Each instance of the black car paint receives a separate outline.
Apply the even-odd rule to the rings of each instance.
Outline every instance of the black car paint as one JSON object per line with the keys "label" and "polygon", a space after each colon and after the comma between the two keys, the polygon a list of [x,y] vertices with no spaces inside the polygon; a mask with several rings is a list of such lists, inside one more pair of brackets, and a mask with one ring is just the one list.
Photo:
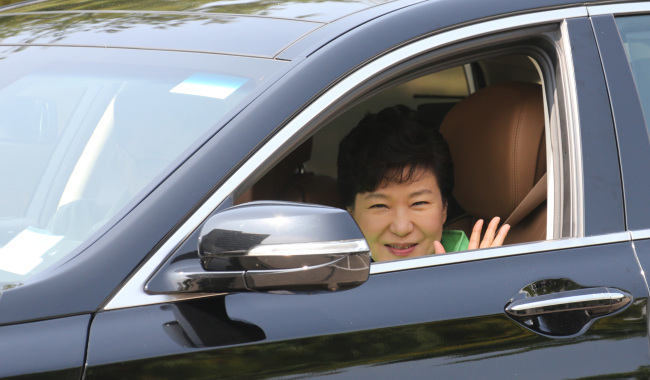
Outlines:
{"label": "black car paint", "polygon": [[[158,378],[217,376],[221,378],[261,378],[291,375],[327,377],[335,373],[348,378],[390,378],[398,375],[421,378],[426,374],[443,378],[512,378],[518,374],[533,378],[586,377],[601,374],[645,374],[643,364],[650,359],[647,342],[647,319],[643,312],[646,308],[647,291],[629,242],[605,246],[580,248],[374,275],[363,286],[344,292],[312,295],[236,294],[224,296],[225,300],[202,299],[182,302],[176,305],[156,305],[98,313],[90,333],[87,379],[119,378],[127,374],[142,376],[152,373]],[[560,339],[541,336],[510,320],[502,311],[505,305],[530,279],[570,278],[583,286],[609,285],[630,291],[635,297],[634,304],[618,314],[599,320],[584,334]],[[212,318],[188,322],[187,335],[218,336],[219,332],[237,330],[232,321],[258,327],[264,334],[236,343],[226,341],[229,334],[197,346],[173,338],[165,326],[180,319],[174,308],[202,310],[224,302],[227,319],[215,312]],[[568,367],[547,364],[560,362],[571,363]],[[135,322],[124,327],[124,319]],[[617,349],[599,349],[608,345]]]}
{"label": "black car paint", "polygon": [[631,230],[640,230],[650,227],[650,221],[647,217],[650,213],[650,204],[647,200],[648,190],[650,186],[650,174],[647,169],[650,159],[650,142],[640,101],[637,97],[627,95],[636,93],[636,88],[630,67],[613,16],[609,15],[591,17],[601,56],[612,106],[612,111],[616,128],[617,140],[622,147],[619,151],[626,202],[635,206],[626,210],[626,216],[627,228]]}
{"label": "black car paint", "polygon": [[0,353],[0,376],[23,378],[28,373],[30,378],[51,379],[78,379],[82,377],[85,355],[85,346],[87,342],[87,335],[91,320],[91,315],[79,315],[0,327]]}
{"label": "black car paint", "polygon": [[[442,377],[511,377],[537,369],[549,377],[566,376],[545,363],[560,361],[573,363],[576,372],[569,377],[595,376],[601,374],[647,377],[648,354],[646,309],[647,289],[629,242],[599,247],[575,249],[413,270],[400,273],[375,275],[363,286],[346,292],[318,295],[239,294],[97,313],[90,332],[86,378],[116,378],[150,374],[173,378],[196,376],[241,377],[250,369],[250,376],[279,376],[281,367],[286,373],[357,377],[392,377],[434,373]],[[53,317],[74,315],[77,333],[87,327],[89,315],[98,311],[103,303],[162,240],[253,151],[311,99],[354,67],[394,46],[459,22],[524,10],[522,3],[505,1],[472,3],[448,1],[424,3],[381,17],[381,22],[368,22],[331,43],[315,48],[299,44],[292,48],[295,68],[236,117],[192,156],[123,219],[71,261],[33,283],[1,293],[0,334],[20,328],[34,336],[20,352],[27,354],[37,347],[65,338],[45,334],[59,329]],[[611,157],[617,155],[605,84],[591,79],[601,69],[588,60],[598,56],[587,19],[571,21],[573,48],[587,51],[574,59],[584,61],[588,70],[576,72],[581,116],[593,122],[594,134],[583,137],[583,147],[591,159],[585,161],[585,236],[625,231],[619,169]],[[502,311],[509,298],[531,281],[567,277],[585,286],[615,286],[633,293],[636,302],[622,313],[597,321],[585,335],[562,339],[543,338],[510,321]],[[214,337],[223,325],[244,336],[240,342],[210,340],[201,347],[171,337],[164,324],[178,320],[176,309],[212,310],[213,327],[202,321],[196,329]],[[423,302],[403,305],[386,304],[385,299],[405,300],[400,290],[412,291]],[[634,244],[644,268],[649,268],[647,241]],[[78,378],[84,363],[76,359],[67,367],[69,378]],[[7,370],[11,357],[3,355],[0,376],[18,375]],[[53,352],[44,371],[62,370]],[[489,293],[477,297],[476,283],[494,286]],[[600,339],[618,344],[617,349],[601,350]],[[80,340],[66,350],[73,355],[83,350]],[[424,279],[436,278],[435,287],[421,288]],[[625,191],[640,169],[631,167]],[[608,74],[609,95],[617,97],[611,84],[615,77]],[[638,216],[638,228],[645,227],[648,219]],[[620,144],[629,144],[618,129]],[[127,325],[123,321],[140,321],[141,325]],[[566,5],[565,0],[544,6]],[[414,28],[401,28],[406,21]],[[626,160],[621,152],[625,174]],[[604,201],[607,209],[600,213]]]}
{"label": "black car paint", "polygon": [[615,143],[615,133],[607,91],[592,28],[587,18],[567,20],[569,32],[571,36],[571,47],[574,61],[576,88],[578,95],[579,118],[582,126],[581,136],[583,151],[582,163],[583,167],[585,236],[618,232],[624,230],[624,220],[623,203],[617,201],[622,198],[617,149]]}

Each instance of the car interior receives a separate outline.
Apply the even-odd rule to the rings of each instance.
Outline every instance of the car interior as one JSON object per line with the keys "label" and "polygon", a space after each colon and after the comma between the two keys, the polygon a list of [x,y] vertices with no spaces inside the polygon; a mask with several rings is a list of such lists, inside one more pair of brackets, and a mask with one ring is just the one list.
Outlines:
{"label": "car interior", "polygon": [[546,121],[541,76],[536,62],[527,55],[516,54],[481,60],[421,76],[387,89],[360,102],[340,114],[285,157],[239,197],[236,203],[258,200],[281,200],[313,203],[342,208],[336,186],[336,163],[339,141],[368,113],[377,112],[388,106],[404,104],[416,111],[423,124],[439,130],[449,145],[454,165],[455,183],[453,198],[449,203],[446,229],[462,229],[469,237],[473,224],[480,218],[488,220],[497,215],[512,227],[504,244],[511,244],[543,240],[547,238],[546,185]]}

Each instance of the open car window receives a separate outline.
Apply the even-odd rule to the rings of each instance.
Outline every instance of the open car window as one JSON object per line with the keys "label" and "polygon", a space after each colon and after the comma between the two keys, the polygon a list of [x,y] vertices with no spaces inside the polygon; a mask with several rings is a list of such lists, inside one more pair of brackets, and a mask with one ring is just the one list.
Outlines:
{"label": "open car window", "polygon": [[[476,221],[480,219],[489,220],[496,215],[513,226],[504,244],[524,243],[547,239],[546,179],[547,165],[546,128],[547,124],[541,72],[535,59],[525,54],[505,54],[463,63],[453,67],[431,72],[384,88],[338,115],[286,156],[238,198],[236,203],[258,200],[281,200],[320,204],[335,207],[344,208],[337,190],[337,155],[339,142],[367,113],[375,113],[387,107],[405,105],[417,113],[420,123],[432,130],[439,130],[449,145],[453,161],[456,180],[455,190],[449,204],[445,230],[463,230],[469,237]],[[530,205],[518,208],[525,198]],[[535,195],[528,196],[537,185]]]}
{"label": "open car window", "polygon": [[[553,239],[582,237],[581,154],[579,140],[571,138],[580,135],[574,114],[577,109],[574,84],[564,71],[568,36],[557,23],[516,30],[509,26],[507,32],[452,44],[439,45],[446,39],[431,38],[388,53],[351,73],[326,91],[274,131],[193,213],[158,250],[106,308],[118,308],[136,302],[161,302],[191,295],[177,295],[160,287],[154,292],[150,286],[170,271],[174,272],[190,266],[196,269],[196,243],[206,222],[232,206],[254,201],[266,200],[306,202],[342,208],[337,192],[336,163],[338,143],[366,112],[403,103],[413,109],[427,111],[430,125],[445,130],[448,118],[456,107],[486,90],[495,89],[501,91],[512,85],[526,87],[534,100],[526,102],[538,111],[526,115],[535,119],[536,133],[523,150],[528,155],[526,175],[524,185],[513,187],[516,201],[497,205],[509,215],[501,216],[505,220],[537,185],[541,196],[517,223],[525,234],[508,234],[514,239],[501,248],[470,251],[382,263],[372,267],[369,273],[374,274],[496,257],[501,257],[544,251],[569,244],[582,245],[579,239],[574,242],[548,242]],[[466,205],[465,199],[479,199],[479,206],[492,204],[472,195],[484,195],[489,183],[480,180],[467,186],[470,196],[458,200],[457,216],[469,215],[470,224],[479,215],[474,208]],[[498,144],[481,144],[497,152],[483,156],[492,159],[509,159],[502,144],[516,145],[518,133],[492,132]],[[490,111],[522,102],[500,96],[487,98],[492,101],[483,113],[457,111],[480,119]],[[511,166],[479,159],[482,164],[489,163],[486,171],[503,170],[502,175],[520,173]],[[478,156],[473,154],[453,156],[455,162],[476,160]],[[492,191],[500,200],[504,191]],[[460,142],[449,144],[463,147],[462,133]],[[488,209],[488,216],[496,216],[493,209]],[[318,223],[310,228],[323,229]],[[448,37],[456,42],[456,33]],[[541,182],[546,172],[547,183]]]}

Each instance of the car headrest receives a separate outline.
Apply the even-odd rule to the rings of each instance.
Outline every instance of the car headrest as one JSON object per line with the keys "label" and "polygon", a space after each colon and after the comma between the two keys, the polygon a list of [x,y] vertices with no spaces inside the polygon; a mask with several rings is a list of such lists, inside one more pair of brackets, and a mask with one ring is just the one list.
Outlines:
{"label": "car headrest", "polygon": [[453,194],[457,201],[466,212],[481,218],[491,218],[498,215],[504,221],[534,186],[538,179],[545,173],[546,165],[544,128],[545,124],[542,90],[540,85],[529,83],[505,83],[486,87],[469,96],[449,111],[442,123],[440,131],[448,143],[454,164],[455,186]]}
{"label": "car headrest", "polygon": [[293,175],[302,167],[305,162],[309,160],[311,156],[313,139],[310,138],[290,153],[277,164],[252,187],[252,195],[254,200],[269,200],[284,199],[284,193]]}

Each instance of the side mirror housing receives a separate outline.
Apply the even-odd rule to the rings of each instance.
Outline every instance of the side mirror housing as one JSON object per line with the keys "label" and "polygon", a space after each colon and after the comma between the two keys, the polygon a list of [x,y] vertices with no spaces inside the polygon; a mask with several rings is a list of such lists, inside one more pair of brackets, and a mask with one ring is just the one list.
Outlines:
{"label": "side mirror housing", "polygon": [[203,271],[176,271],[168,276],[175,293],[199,292],[206,293],[233,291],[273,291],[306,292],[343,290],[358,286],[368,279],[370,264],[370,251],[362,233],[348,212],[340,209],[317,205],[285,202],[264,201],[247,203],[224,210],[207,220],[201,231],[198,246],[198,257]]}

